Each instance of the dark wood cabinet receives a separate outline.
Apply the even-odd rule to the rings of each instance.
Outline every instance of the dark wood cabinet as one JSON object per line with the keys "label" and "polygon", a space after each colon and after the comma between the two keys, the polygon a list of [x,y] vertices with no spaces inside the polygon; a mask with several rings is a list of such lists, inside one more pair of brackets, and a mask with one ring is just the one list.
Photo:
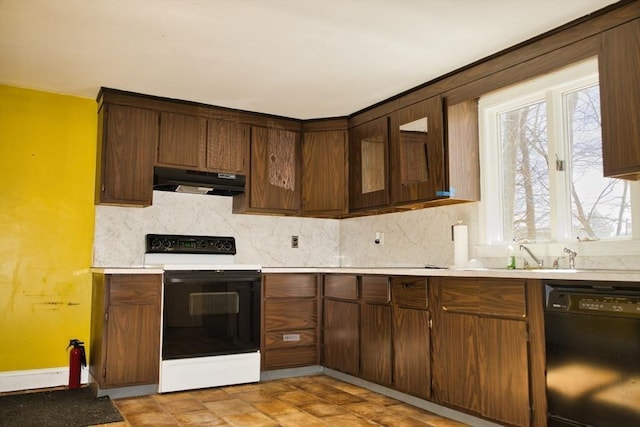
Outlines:
{"label": "dark wood cabinet", "polygon": [[237,122],[209,119],[207,122],[207,131],[206,160],[205,165],[206,169],[212,172],[226,173],[244,175],[247,171],[248,156],[250,144],[251,131],[251,127],[246,124]]}
{"label": "dark wood cabinet", "polygon": [[248,184],[245,193],[234,197],[233,210],[237,213],[254,212],[288,214],[294,215],[300,213],[301,197],[300,147],[300,132],[283,129],[256,127],[252,127],[251,133],[250,156],[251,160]]}
{"label": "dark wood cabinet", "polygon": [[262,370],[280,369],[315,365],[319,365],[319,331],[318,312],[319,308],[317,276],[313,274],[264,274],[263,279],[263,299],[262,322],[263,326],[262,341]]}
{"label": "dark wood cabinet", "polygon": [[349,133],[349,205],[350,211],[355,211],[387,207],[389,202],[388,167],[388,129],[387,116],[350,128]]}
{"label": "dark wood cabinet", "polygon": [[437,192],[443,190],[445,185],[444,133],[443,124],[443,104],[440,96],[436,96],[396,111],[390,117],[390,180],[391,204],[395,205],[434,200],[437,196]]}
{"label": "dark wood cabinet", "polygon": [[101,389],[158,383],[160,346],[161,297],[162,275],[133,274],[113,275],[93,274],[93,281],[91,332],[91,342],[89,368],[92,377]]}
{"label": "dark wood cabinet", "polygon": [[207,122],[205,118],[191,115],[164,112],[160,112],[160,125],[158,149],[158,164],[166,166],[189,168],[190,169],[199,169],[203,167],[203,163],[206,140]]}
{"label": "dark wood cabinet", "polygon": [[603,144],[602,148],[604,176],[636,180],[640,179],[640,114],[640,81],[638,77],[640,68],[640,19],[636,19],[602,33],[602,50],[599,56],[599,69]]}
{"label": "dark wood cabinet", "polygon": [[525,285],[524,281],[491,279],[439,278],[432,288],[432,297],[436,305],[433,315],[433,386],[435,399],[439,403],[473,412],[485,417],[512,425],[527,426],[531,423],[531,407],[528,342],[528,325],[526,317]]}
{"label": "dark wood cabinet", "polygon": [[[336,126],[342,125],[343,129],[331,129],[317,128],[311,125],[303,125],[302,154],[302,214],[307,216],[330,217],[339,217],[348,213],[348,190],[347,186],[348,172],[348,141],[347,124],[346,119],[338,122]],[[328,121],[327,126],[334,122]]]}
{"label": "dark wood cabinet", "polygon": [[384,385],[392,385],[392,366],[393,362],[392,339],[392,325],[389,280],[387,276],[361,276],[361,283],[360,334],[360,377]]}
{"label": "dark wood cabinet", "polygon": [[349,275],[323,275],[323,366],[353,375],[359,375],[360,350],[359,309],[357,286],[357,276]]}
{"label": "dark wood cabinet", "polygon": [[430,401],[431,395],[431,368],[430,364],[431,354],[428,304],[427,289],[427,279],[423,277],[392,277],[391,282],[392,287],[393,347],[394,351],[393,368],[394,385],[396,389]]}
{"label": "dark wood cabinet", "polygon": [[152,204],[153,168],[155,161],[155,152],[158,141],[158,113],[153,110],[109,103],[105,100],[101,100],[99,108],[98,117],[97,170],[96,177],[96,204],[105,204],[141,206],[148,206]]}

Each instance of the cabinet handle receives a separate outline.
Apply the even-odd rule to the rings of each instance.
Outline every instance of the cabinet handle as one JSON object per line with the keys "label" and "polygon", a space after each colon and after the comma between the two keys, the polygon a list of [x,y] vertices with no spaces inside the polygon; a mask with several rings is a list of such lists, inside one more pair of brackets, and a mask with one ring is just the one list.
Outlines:
{"label": "cabinet handle", "polygon": [[429,159],[428,150],[428,146],[425,142],[424,146],[425,158],[425,166],[427,174],[427,175],[428,180],[430,176]]}

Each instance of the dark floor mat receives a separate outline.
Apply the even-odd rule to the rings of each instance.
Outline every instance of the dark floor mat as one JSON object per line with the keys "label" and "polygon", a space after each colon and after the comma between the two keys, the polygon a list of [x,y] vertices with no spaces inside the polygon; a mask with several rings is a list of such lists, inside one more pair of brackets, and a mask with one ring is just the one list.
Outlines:
{"label": "dark floor mat", "polygon": [[0,396],[0,426],[5,427],[39,426],[56,427],[79,427],[123,421],[122,417],[107,395],[97,399],[89,387],[85,387],[74,390],[61,390],[29,393]]}

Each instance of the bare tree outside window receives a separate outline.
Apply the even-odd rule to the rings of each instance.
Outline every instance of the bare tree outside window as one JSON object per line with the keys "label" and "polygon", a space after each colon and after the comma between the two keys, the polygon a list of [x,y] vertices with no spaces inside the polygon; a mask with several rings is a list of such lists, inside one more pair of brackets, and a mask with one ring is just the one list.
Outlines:
{"label": "bare tree outside window", "polygon": [[[563,94],[563,113],[555,120],[562,120],[568,149],[563,151],[561,141],[555,141],[556,151],[569,153],[569,158],[564,161],[564,169],[557,173],[568,173],[570,194],[566,209],[571,211],[571,231],[573,238],[587,239],[591,240],[631,235],[631,206],[628,181],[604,178],[602,174],[602,161],[599,86],[596,84]],[[552,239],[551,221],[552,209],[556,209],[550,187],[550,167],[556,168],[556,156],[563,158],[565,154],[549,153],[549,138],[546,99],[498,114],[502,160],[502,175],[503,235],[505,240],[522,241],[544,241]]]}

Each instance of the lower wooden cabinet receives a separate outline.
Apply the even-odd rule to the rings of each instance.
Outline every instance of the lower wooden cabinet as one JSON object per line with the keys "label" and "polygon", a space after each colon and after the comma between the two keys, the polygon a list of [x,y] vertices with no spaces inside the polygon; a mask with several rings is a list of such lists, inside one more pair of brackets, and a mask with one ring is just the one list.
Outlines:
{"label": "lower wooden cabinet", "polygon": [[427,279],[423,277],[395,277],[390,280],[392,285],[393,317],[393,327],[392,331],[394,356],[393,361],[393,369],[394,387],[400,391],[428,400],[431,398],[431,354],[428,304],[427,299]]}
{"label": "lower wooden cabinet", "polygon": [[527,426],[531,423],[531,404],[529,378],[528,335],[525,300],[525,283],[519,281],[480,279],[440,278],[432,288],[432,297],[436,304],[433,314],[432,342],[433,348],[433,378],[434,398],[436,402],[475,413],[484,417],[512,425]]}
{"label": "lower wooden cabinet", "polygon": [[91,334],[91,342],[89,368],[91,375],[101,389],[158,383],[159,377],[161,302],[162,275],[150,274],[134,274],[112,275],[94,274],[93,279]]}
{"label": "lower wooden cabinet", "polygon": [[358,290],[358,280],[356,275],[336,275],[323,275],[323,366],[357,376],[359,372],[360,354],[360,342]]}
{"label": "lower wooden cabinet", "polygon": [[389,278],[385,276],[361,276],[361,283],[360,332],[360,377],[384,385],[392,385],[393,350],[392,345],[392,316],[390,302],[390,295]]}
{"label": "lower wooden cabinet", "polygon": [[262,317],[263,321],[262,348],[262,370],[268,370],[319,365],[318,287],[316,274],[264,274],[263,279],[263,304]]}

